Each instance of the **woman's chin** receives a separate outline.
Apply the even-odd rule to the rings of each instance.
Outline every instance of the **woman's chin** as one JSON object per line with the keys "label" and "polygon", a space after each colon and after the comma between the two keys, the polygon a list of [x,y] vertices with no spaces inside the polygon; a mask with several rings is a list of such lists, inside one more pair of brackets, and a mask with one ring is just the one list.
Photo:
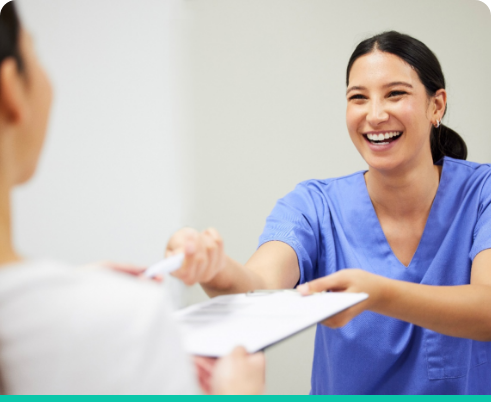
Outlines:
{"label": "woman's chin", "polygon": [[15,182],[15,185],[21,185],[26,183],[31,180],[34,175],[36,172],[37,164],[34,165],[20,172]]}
{"label": "woman's chin", "polygon": [[393,155],[364,155],[364,159],[370,168],[385,173],[389,173],[397,171],[400,167],[404,165],[403,161]]}

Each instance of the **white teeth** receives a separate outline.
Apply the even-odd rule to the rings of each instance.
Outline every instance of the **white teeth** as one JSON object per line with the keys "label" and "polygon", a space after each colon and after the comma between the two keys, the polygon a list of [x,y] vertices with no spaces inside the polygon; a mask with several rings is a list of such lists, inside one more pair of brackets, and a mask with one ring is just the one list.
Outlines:
{"label": "white teeth", "polygon": [[[371,141],[383,141],[384,139],[388,139],[399,136],[399,135],[403,133],[400,132],[389,132],[387,133],[381,134],[383,133],[377,134],[371,134],[373,133],[367,134],[367,138]],[[378,143],[381,144],[388,144],[388,142],[384,142],[382,143]]]}

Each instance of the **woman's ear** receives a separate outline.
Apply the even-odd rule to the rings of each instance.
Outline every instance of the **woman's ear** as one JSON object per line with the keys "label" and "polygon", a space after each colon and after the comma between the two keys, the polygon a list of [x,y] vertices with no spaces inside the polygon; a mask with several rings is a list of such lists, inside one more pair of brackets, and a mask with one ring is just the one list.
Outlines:
{"label": "woman's ear", "polygon": [[28,104],[26,101],[26,83],[24,78],[19,71],[16,61],[12,58],[6,58],[0,65],[0,118],[3,122],[4,125],[18,125],[24,121],[28,112]]}
{"label": "woman's ear", "polygon": [[441,89],[437,91],[433,97],[433,108],[431,118],[432,121],[441,121],[444,115],[446,110],[447,98],[447,93],[445,89]]}

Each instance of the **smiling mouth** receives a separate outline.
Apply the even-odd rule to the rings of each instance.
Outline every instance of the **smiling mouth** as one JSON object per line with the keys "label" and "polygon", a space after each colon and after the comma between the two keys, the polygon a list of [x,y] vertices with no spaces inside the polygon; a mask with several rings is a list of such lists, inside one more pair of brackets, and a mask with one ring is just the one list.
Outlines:
{"label": "smiling mouth", "polygon": [[378,133],[380,134],[375,133],[363,134],[366,140],[372,144],[379,145],[386,145],[400,138],[402,134],[402,132],[388,132],[384,133]]}

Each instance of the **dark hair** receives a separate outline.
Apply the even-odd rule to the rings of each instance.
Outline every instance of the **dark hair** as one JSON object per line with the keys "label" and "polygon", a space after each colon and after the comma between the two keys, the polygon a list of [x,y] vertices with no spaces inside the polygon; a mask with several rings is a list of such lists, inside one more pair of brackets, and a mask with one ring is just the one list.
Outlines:
{"label": "dark hair", "polygon": [[[20,24],[13,1],[10,1],[3,6],[0,13],[0,65],[7,58],[12,57],[16,60],[19,71],[23,71],[23,63],[20,55],[18,43],[19,43]],[[4,395],[6,393],[4,387],[1,369],[0,370],[0,395]]]}
{"label": "dark hair", "polygon": [[[349,75],[354,62],[360,57],[377,50],[389,53],[399,57],[411,66],[416,72],[423,85],[425,86],[428,96],[433,96],[440,89],[445,89],[445,79],[439,61],[433,52],[422,42],[410,36],[394,31],[389,31],[374,36],[361,42],[356,48],[350,58],[347,69],[346,80],[346,85],[349,86]],[[433,160],[436,164],[443,156],[466,160],[467,156],[467,147],[460,135],[453,130],[441,124],[439,128],[432,127],[430,138],[430,143]]]}
{"label": "dark hair", "polygon": [[4,5],[0,13],[0,64],[7,58],[12,57],[15,59],[19,71],[23,71],[24,65],[19,48],[20,22],[13,1],[10,1]]}

